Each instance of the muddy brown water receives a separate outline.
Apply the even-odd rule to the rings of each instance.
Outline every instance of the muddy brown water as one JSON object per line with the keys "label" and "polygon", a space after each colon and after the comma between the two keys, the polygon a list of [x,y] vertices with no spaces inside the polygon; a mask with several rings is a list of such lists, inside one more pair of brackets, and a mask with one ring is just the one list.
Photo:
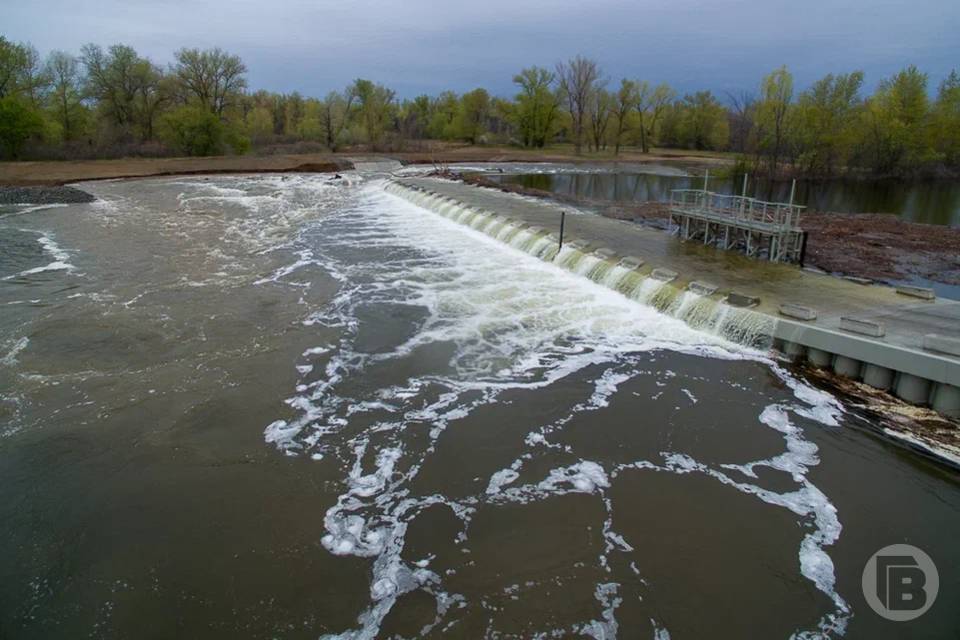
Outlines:
{"label": "muddy brown water", "polygon": [[[98,202],[50,208],[4,207],[0,218],[0,637],[368,637],[785,637],[804,633],[856,638],[953,636],[958,630],[960,487],[955,473],[867,433],[862,417],[759,353],[705,334],[386,193],[371,166],[340,181],[317,175],[167,178],[87,184]],[[866,606],[860,584],[864,563],[881,547],[902,541],[923,548],[940,567],[940,594],[932,610],[911,623],[887,623]]]}

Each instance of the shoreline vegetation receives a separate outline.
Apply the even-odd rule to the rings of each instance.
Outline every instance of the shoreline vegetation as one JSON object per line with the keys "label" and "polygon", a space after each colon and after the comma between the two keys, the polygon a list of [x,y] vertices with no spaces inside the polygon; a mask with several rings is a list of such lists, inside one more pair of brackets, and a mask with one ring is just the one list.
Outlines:
{"label": "shoreline vegetation", "polygon": [[522,67],[513,77],[512,95],[494,95],[482,86],[463,93],[451,91],[400,98],[390,86],[362,77],[321,97],[253,90],[247,83],[247,65],[237,56],[219,48],[176,50],[165,67],[123,44],[83,46],[79,52],[50,51],[43,57],[32,45],[0,37],[0,160],[77,160],[137,157],[285,155],[334,152],[362,148],[372,153],[409,154],[428,160],[434,146],[446,144],[493,145],[545,152],[558,143],[569,144],[575,156],[590,154],[623,157],[631,146],[647,157],[656,147],[722,154],[735,160],[731,173],[771,177],[819,178],[844,175],[880,178],[960,177],[960,71],[952,71],[935,84],[913,64],[886,78],[869,78],[876,86],[868,95],[863,71],[828,74],[806,87],[798,87],[785,65],[770,71],[755,86],[717,96],[709,90],[679,91],[666,82],[608,76],[597,61],[579,55],[551,66]]}

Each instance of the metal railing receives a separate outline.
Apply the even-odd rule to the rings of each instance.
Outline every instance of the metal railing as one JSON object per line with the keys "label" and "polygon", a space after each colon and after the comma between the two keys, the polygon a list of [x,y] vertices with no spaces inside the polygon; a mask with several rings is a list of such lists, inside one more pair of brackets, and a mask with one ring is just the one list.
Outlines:
{"label": "metal railing", "polygon": [[750,226],[762,225],[780,230],[799,230],[801,214],[804,206],[785,203],[767,202],[748,197],[722,194],[696,189],[680,189],[671,191],[670,207],[680,212],[691,215],[715,218],[729,223]]}

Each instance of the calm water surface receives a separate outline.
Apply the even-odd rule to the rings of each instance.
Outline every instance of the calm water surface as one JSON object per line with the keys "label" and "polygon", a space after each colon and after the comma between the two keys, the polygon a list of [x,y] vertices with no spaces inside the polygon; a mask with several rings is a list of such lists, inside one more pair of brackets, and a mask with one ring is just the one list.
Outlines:
{"label": "calm water surface", "polygon": [[[894,214],[910,221],[931,224],[960,225],[960,182],[947,180],[914,182],[893,180],[867,181],[837,179],[816,181],[798,181],[795,201],[815,211]],[[703,178],[655,173],[623,172],[561,172],[545,172],[510,174],[490,174],[491,179],[557,193],[584,198],[625,202],[668,201],[672,189],[703,188]],[[789,201],[792,181],[753,180],[748,183],[747,195],[763,200],[772,201]],[[707,186],[711,191],[727,194],[742,192],[742,177],[731,179],[710,178]]]}
{"label": "calm water surface", "polygon": [[[869,435],[855,412],[801,382],[763,355],[707,335],[386,193],[374,175],[351,174],[342,182],[315,175],[163,179],[87,184],[99,202],[36,210],[7,206],[0,219],[0,638],[395,637],[785,638],[804,633],[856,638],[955,636],[958,629],[960,486],[956,475]],[[941,568],[939,600],[924,617],[907,624],[886,623],[866,606],[860,587],[862,566],[877,549],[900,541],[922,547]]]}

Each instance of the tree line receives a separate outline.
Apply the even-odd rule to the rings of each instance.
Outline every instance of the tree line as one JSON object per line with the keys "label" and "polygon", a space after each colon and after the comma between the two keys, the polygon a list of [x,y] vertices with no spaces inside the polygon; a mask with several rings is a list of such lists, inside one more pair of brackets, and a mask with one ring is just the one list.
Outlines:
{"label": "tree line", "polygon": [[418,149],[427,141],[441,140],[475,144],[509,144],[538,149],[554,143],[572,143],[575,152],[618,154],[627,145],[647,154],[654,146],[737,153],[752,170],[773,175],[787,172],[827,176],[850,171],[882,175],[955,174],[960,171],[960,75],[955,70],[933,91],[927,75],[912,65],[881,81],[872,95],[863,95],[863,72],[825,76],[800,92],[786,66],[774,70],[753,90],[719,96],[707,90],[681,95],[668,84],[625,78],[612,83],[595,60],[579,56],[550,68],[531,66],[514,75],[515,95],[494,97],[481,87],[459,95],[452,91],[400,100],[391,88],[363,78],[322,98],[249,90],[243,60],[220,49],[180,48],[165,69],[126,45],[85,45],[77,55],[55,50],[42,59],[34,47],[0,38],[0,154],[7,158],[78,158],[135,155],[210,155],[228,153],[337,150],[360,145],[378,150]]}

